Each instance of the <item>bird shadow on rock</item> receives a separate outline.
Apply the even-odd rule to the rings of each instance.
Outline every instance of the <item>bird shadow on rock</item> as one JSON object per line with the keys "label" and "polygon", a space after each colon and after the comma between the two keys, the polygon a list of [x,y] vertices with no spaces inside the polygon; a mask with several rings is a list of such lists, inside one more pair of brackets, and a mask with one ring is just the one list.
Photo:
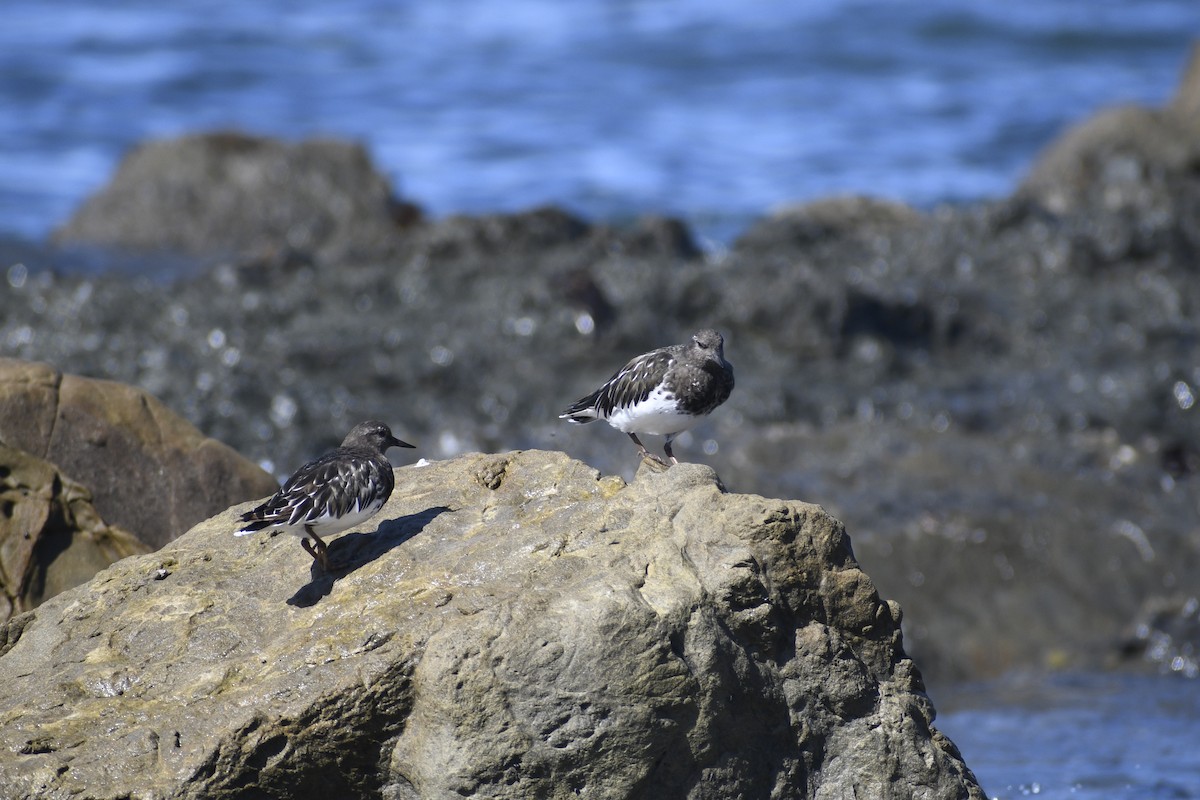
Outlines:
{"label": "bird shadow on rock", "polygon": [[417,513],[383,521],[373,533],[350,533],[329,542],[327,551],[330,567],[328,571],[323,570],[315,560],[311,568],[311,580],[287,600],[287,604],[299,607],[312,607],[331,592],[336,581],[350,574],[411,539],[423,530],[426,525],[441,514],[453,510],[445,506],[436,506]]}

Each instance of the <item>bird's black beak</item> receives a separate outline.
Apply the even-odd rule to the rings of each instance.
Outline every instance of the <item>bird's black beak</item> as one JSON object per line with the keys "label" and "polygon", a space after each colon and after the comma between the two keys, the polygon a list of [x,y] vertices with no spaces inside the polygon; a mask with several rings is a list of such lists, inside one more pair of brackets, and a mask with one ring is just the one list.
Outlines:
{"label": "bird's black beak", "polygon": [[415,445],[403,441],[398,439],[393,436],[389,438],[387,445],[384,449],[392,447],[415,448]]}

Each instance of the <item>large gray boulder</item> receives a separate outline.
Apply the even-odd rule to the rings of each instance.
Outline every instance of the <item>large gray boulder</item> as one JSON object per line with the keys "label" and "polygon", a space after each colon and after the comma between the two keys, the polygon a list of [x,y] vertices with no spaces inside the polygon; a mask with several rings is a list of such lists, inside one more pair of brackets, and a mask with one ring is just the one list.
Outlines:
{"label": "large gray boulder", "polygon": [[0,628],[0,783],[11,798],[472,797],[834,798],[857,797],[983,798],[954,745],[933,727],[934,709],[901,645],[899,607],[882,600],[855,561],[844,527],[815,505],[726,493],[710,468],[686,463],[661,472],[643,467],[630,485],[557,453],[529,451],[461,458],[397,470],[397,490],[376,520],[331,542],[332,574],[318,574],[293,537],[231,537],[241,505],[202,523],[158,553],[130,558]]}

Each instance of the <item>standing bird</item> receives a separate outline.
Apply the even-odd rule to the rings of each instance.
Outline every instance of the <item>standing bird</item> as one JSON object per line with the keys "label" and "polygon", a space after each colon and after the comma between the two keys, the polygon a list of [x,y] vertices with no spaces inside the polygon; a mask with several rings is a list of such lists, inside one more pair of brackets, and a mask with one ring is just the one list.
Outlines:
{"label": "standing bird", "polygon": [[672,441],[677,434],[689,429],[728,398],[734,386],[733,368],[723,357],[723,336],[715,330],[705,329],[696,333],[689,343],[664,347],[633,358],[596,391],[572,404],[560,417],[577,424],[585,424],[597,419],[606,420],[613,427],[628,434],[637,445],[642,456],[667,466],[667,462],[647,450],[636,434],[666,435],[664,450],[671,464],[679,463],[672,453]]}
{"label": "standing bird", "polygon": [[393,468],[384,454],[391,447],[415,447],[394,437],[386,423],[368,420],[354,427],[339,447],[298,469],[269,500],[241,516],[241,521],[246,524],[234,534],[240,536],[268,529],[299,534],[303,548],[327,570],[327,546],[321,537],[335,534],[365,522],[380,510],[392,493],[394,486]]}

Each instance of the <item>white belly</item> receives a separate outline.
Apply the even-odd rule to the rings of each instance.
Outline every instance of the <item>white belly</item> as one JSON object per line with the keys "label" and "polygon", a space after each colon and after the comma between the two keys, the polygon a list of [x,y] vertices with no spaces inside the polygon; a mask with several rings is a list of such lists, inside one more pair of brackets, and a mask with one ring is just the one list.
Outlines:
{"label": "white belly", "polygon": [[[341,517],[324,514],[317,517],[310,522],[293,525],[279,523],[265,527],[261,530],[276,533],[289,533],[304,538],[308,536],[307,526],[311,526],[317,535],[321,537],[329,536],[360,525],[371,519],[382,508],[383,502],[369,504],[365,509],[351,509],[349,513]],[[237,530],[234,535],[238,537],[260,532],[253,531]]]}
{"label": "white belly", "polygon": [[[328,536],[358,526],[372,518],[382,507],[382,503],[374,503],[361,510],[353,510],[341,517],[323,516],[311,525],[318,536]],[[302,536],[305,535],[304,529],[291,531]]]}
{"label": "white belly", "polygon": [[606,419],[615,428],[626,433],[641,433],[655,435],[675,434],[690,429],[699,419],[677,411],[675,399],[660,389],[651,393],[645,401],[626,408],[615,409]]}

